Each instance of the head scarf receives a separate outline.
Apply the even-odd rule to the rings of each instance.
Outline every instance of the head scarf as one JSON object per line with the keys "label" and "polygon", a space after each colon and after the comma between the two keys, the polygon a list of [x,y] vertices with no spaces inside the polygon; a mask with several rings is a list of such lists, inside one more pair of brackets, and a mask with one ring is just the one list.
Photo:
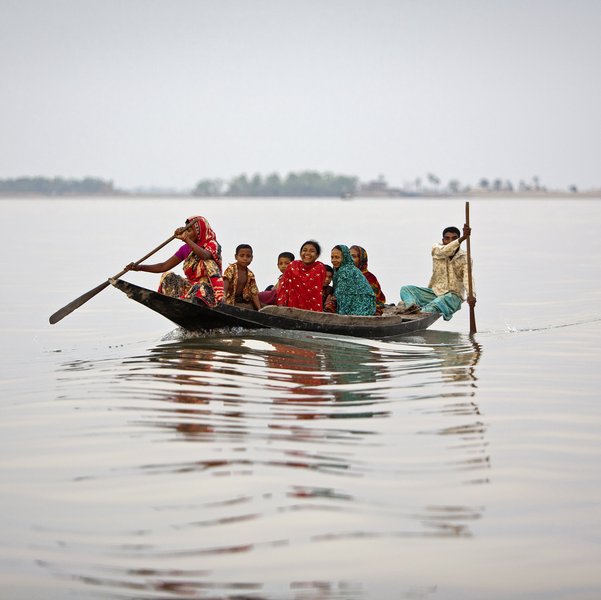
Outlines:
{"label": "head scarf", "polygon": [[368,256],[366,251],[363,247],[356,245],[352,245],[349,249],[355,249],[358,254],[358,263],[357,267],[364,273],[368,270]]}
{"label": "head scarf", "polygon": [[220,270],[222,269],[221,246],[217,241],[215,232],[211,227],[207,219],[201,216],[192,216],[187,219],[187,223],[194,220],[193,227],[197,237],[196,241],[197,245],[205,249],[211,253]]}
{"label": "head scarf", "polygon": [[361,271],[371,286],[375,293],[377,310],[375,314],[381,314],[385,305],[386,298],[381,289],[378,279],[368,269],[368,255],[366,251],[362,246],[354,245],[350,247],[358,252],[358,267]]}
{"label": "head scarf", "polygon": [[339,245],[342,252],[342,264],[335,270],[333,279],[334,293],[337,304],[337,311],[340,314],[355,315],[374,315],[376,310],[375,301],[375,295],[373,290],[359,269],[355,266],[351,256],[349,248],[345,245]]}
{"label": "head scarf", "polygon": [[217,241],[215,233],[210,226],[206,218],[199,216],[193,216],[188,218],[188,222],[194,220],[193,227],[197,237],[196,244],[211,253],[212,259],[203,259],[191,251],[184,262],[183,267],[187,280],[187,287],[180,297],[197,298],[212,306],[222,302],[224,297],[224,288],[222,272],[221,246]]}
{"label": "head scarf", "polygon": [[[223,301],[223,280],[221,270],[221,247],[217,241],[215,233],[205,218],[201,216],[192,216],[187,219],[187,224],[193,221],[192,226],[196,234],[195,244],[212,254],[210,259],[204,259],[197,255],[188,244],[184,244],[175,255],[184,260],[183,267],[185,279],[171,272],[163,273],[158,291],[169,296],[193,300],[198,299],[203,301],[211,307]],[[188,253],[183,256],[179,253],[184,250]]]}

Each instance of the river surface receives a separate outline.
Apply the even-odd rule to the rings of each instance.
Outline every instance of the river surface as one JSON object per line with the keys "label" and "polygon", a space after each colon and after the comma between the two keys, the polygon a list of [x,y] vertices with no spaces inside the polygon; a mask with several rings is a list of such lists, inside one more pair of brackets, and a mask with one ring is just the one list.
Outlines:
{"label": "river surface", "polygon": [[[331,246],[340,243],[364,245],[389,302],[398,302],[400,284],[427,285],[431,268],[430,249],[448,224],[463,225],[465,205],[460,200],[390,199],[94,199],[0,199],[2,361],[0,365],[0,597],[13,600],[81,598],[333,600],[338,599],[577,600],[601,598],[601,342],[601,201],[568,198],[548,200],[480,199],[470,201],[478,335],[468,337],[468,309],[420,334],[384,341],[296,333],[225,331],[209,336],[191,336],[111,287],[52,327],[48,316],[160,244],[190,215],[202,214],[210,220],[223,246],[226,265],[239,242],[254,245],[253,269],[261,289],[275,281],[277,253],[297,250],[308,237],[321,241],[327,263]],[[158,275],[134,272],[125,279],[155,289]],[[175,241],[149,261],[165,260],[179,247]]]}

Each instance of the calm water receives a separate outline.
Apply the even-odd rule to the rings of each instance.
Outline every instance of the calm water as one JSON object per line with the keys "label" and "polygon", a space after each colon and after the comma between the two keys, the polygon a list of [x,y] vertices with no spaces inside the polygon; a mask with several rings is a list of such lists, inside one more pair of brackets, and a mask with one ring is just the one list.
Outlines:
{"label": "calm water", "polygon": [[[210,337],[189,337],[111,287],[55,326],[48,325],[48,315],[161,243],[188,215],[203,214],[213,223],[228,258],[237,243],[250,241],[256,251],[253,267],[262,288],[275,280],[277,253],[298,248],[310,236],[321,241],[326,252],[336,243],[363,245],[390,301],[397,302],[400,283],[427,284],[430,268],[429,250],[446,224],[463,224],[464,202],[417,200],[83,200],[5,200],[0,201],[2,288],[0,307],[2,339],[0,597],[10,599],[116,598],[349,599],[598,599],[601,595],[600,367],[601,293],[600,201],[572,200],[479,200],[471,202],[479,335],[469,339],[467,310],[421,334],[384,342],[308,334],[224,332]],[[127,279],[154,289],[158,276],[138,272]],[[159,261],[173,254],[175,243],[155,257]]]}

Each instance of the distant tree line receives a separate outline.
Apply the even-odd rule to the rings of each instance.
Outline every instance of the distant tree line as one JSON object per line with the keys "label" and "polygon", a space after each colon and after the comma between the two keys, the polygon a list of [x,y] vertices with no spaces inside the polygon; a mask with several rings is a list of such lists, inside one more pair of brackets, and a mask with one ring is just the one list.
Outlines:
{"label": "distant tree line", "polygon": [[276,173],[271,174],[264,177],[258,174],[249,177],[244,174],[239,175],[226,182],[220,179],[204,179],[198,182],[193,192],[193,196],[243,196],[247,197],[258,196],[340,196],[356,194],[360,180],[356,176],[337,175],[327,172],[305,171],[296,173],[291,172],[285,178]]}
{"label": "distant tree line", "polygon": [[[441,179],[432,173],[428,173],[424,181],[421,177],[417,177],[413,182],[407,182],[402,189],[405,191],[413,190],[419,194],[459,194],[472,191],[497,192],[507,192],[512,193],[517,191],[521,192],[530,191],[545,192],[549,190],[543,185],[542,185],[538,176],[533,176],[531,181],[520,180],[518,185],[514,185],[509,179],[497,178],[492,179],[484,178],[480,178],[476,186],[467,185],[463,185],[456,179],[450,179],[446,186],[443,184]],[[578,188],[574,185],[570,185],[568,190],[575,193]]]}
{"label": "distant tree line", "polygon": [[107,195],[121,193],[115,189],[112,182],[92,177],[87,177],[80,180],[73,179],[38,177],[23,177],[11,179],[0,179],[0,194],[37,195],[55,196],[72,195]]}
{"label": "distant tree line", "polygon": [[[456,195],[474,193],[499,192],[512,193],[549,191],[536,175],[529,181],[520,180],[517,185],[504,178],[480,178],[475,186],[462,184],[458,179],[451,179],[446,184],[432,172],[404,183],[402,187],[390,187],[383,175],[372,181],[361,182],[357,176],[337,175],[330,172],[303,171],[290,173],[283,177],[276,173],[265,176],[258,174],[251,176],[241,174],[228,180],[218,179],[201,179],[192,191],[180,192],[169,190],[150,191],[118,189],[114,187],[113,182],[93,177],[86,177],[82,179],[70,179],[59,177],[24,177],[0,180],[0,196],[14,195],[61,196],[132,195],[148,194],[153,195],[168,195],[172,193],[208,197],[345,197],[358,196],[375,197]],[[577,185],[569,185],[568,190],[573,193],[579,192]]]}

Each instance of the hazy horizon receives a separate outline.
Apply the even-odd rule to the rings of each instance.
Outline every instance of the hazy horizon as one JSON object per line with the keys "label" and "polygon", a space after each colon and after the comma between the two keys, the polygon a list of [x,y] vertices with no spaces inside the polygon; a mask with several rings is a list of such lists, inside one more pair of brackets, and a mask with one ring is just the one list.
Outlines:
{"label": "hazy horizon", "polygon": [[600,95],[601,3],[592,1],[532,0],[503,2],[347,0],[288,2],[269,0],[244,1],[160,0],[0,0],[2,10],[0,66],[2,70],[0,178],[27,176],[98,177],[113,181],[117,188],[192,189],[200,179],[313,170],[355,175],[365,182],[383,175],[394,188],[432,172],[446,184],[451,178],[473,187],[482,178],[529,182],[536,176],[548,188],[600,188],[601,180],[598,165],[601,143]]}

